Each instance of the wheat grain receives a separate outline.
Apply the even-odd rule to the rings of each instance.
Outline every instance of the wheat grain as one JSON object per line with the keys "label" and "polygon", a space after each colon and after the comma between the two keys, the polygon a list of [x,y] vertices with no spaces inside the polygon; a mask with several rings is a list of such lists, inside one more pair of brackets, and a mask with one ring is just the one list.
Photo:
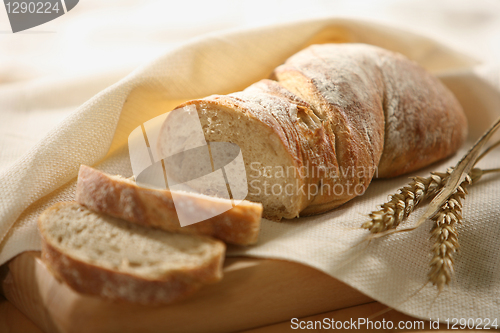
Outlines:
{"label": "wheat grain", "polygon": [[453,169],[449,168],[446,173],[438,172],[433,172],[430,177],[425,178],[421,177],[414,177],[408,185],[398,190],[398,193],[391,196],[390,200],[382,205],[380,210],[369,213],[370,221],[365,222],[361,228],[369,229],[372,233],[377,233],[396,228],[401,222],[408,218],[408,217],[422,201],[435,195],[442,189]]}
{"label": "wheat grain", "polygon": [[461,184],[457,188],[453,194],[444,202],[440,209],[431,219],[435,222],[431,230],[431,238],[435,241],[432,249],[433,257],[430,263],[431,268],[428,275],[429,281],[441,291],[445,285],[449,285],[454,269],[454,265],[453,254],[459,250],[458,234],[455,225],[462,222],[462,201],[468,193],[467,187],[480,179],[485,174],[499,171],[498,169],[482,170],[478,168],[474,168]]}
{"label": "wheat grain", "polygon": [[468,175],[466,178],[452,195],[448,199],[443,205],[439,211],[432,219],[435,222],[431,230],[431,238],[435,241],[432,249],[433,257],[430,263],[431,268],[428,275],[429,281],[441,291],[445,285],[449,285],[454,269],[454,264],[453,255],[459,248],[458,236],[455,225],[462,221],[462,201],[467,193],[466,187],[472,183],[472,178]]}

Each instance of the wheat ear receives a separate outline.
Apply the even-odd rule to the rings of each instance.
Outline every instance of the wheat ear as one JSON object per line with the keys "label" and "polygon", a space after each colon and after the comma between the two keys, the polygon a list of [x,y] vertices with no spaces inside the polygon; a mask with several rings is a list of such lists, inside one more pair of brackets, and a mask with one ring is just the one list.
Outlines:
{"label": "wheat ear", "polygon": [[431,238],[435,241],[432,249],[433,257],[430,263],[431,269],[428,275],[429,281],[441,291],[444,286],[449,284],[454,270],[454,264],[453,255],[459,248],[458,235],[456,229],[456,224],[462,222],[462,201],[467,193],[466,187],[472,183],[472,178],[468,175],[465,180],[459,185],[457,189],[442,206],[438,213],[431,219],[435,222],[431,230]]}
{"label": "wheat ear", "polygon": [[373,233],[377,233],[396,228],[401,222],[408,218],[408,217],[422,201],[433,196],[442,189],[447,179],[453,170],[453,168],[449,168],[446,173],[438,172],[432,172],[430,177],[414,177],[408,185],[399,189],[397,194],[391,195],[390,200],[382,205],[380,210],[374,211],[369,214],[370,220],[363,224],[362,228],[368,229]]}
{"label": "wheat ear", "polygon": [[474,168],[461,184],[457,188],[455,192],[444,202],[440,209],[432,218],[434,222],[431,232],[431,238],[435,241],[432,249],[433,257],[430,263],[431,268],[428,275],[429,281],[441,291],[444,286],[449,284],[454,270],[454,265],[453,254],[459,250],[458,234],[456,230],[456,224],[462,222],[462,201],[468,193],[466,187],[476,182],[485,174],[496,172],[500,171],[499,169],[482,170],[478,168]]}

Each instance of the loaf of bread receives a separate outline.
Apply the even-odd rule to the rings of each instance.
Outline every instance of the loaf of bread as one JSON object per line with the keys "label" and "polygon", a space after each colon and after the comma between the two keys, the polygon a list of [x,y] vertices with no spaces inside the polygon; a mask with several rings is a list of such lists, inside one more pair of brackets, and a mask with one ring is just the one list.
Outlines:
{"label": "loaf of bread", "polygon": [[[231,209],[221,214],[198,223],[181,227],[170,191],[144,188],[139,186],[134,182],[121,177],[112,176],[82,164],[79,173],[76,192],[76,201],[94,211],[103,213],[129,221],[140,225],[159,228],[171,232],[192,233],[208,235],[232,244],[247,245],[257,242],[259,233],[262,213],[262,204],[243,201]],[[216,205],[227,205],[227,200],[218,198],[187,193],[178,193],[178,197],[182,196],[184,204],[189,206],[196,210],[208,211]]]}
{"label": "loaf of bread", "polygon": [[[243,91],[227,95],[215,95],[181,104],[177,109],[196,108],[206,140],[210,142],[229,142],[237,144],[241,149],[244,160],[249,191],[248,200],[263,203],[264,216],[276,220],[320,213],[330,210],[364,193],[373,177],[393,177],[416,170],[453,154],[465,140],[467,133],[467,121],[462,109],[455,97],[442,83],[417,64],[398,54],[373,46],[361,44],[327,44],[311,46],[299,52],[275,69],[270,79],[259,81]],[[158,153],[166,156],[169,121],[168,115],[162,128],[157,145]]]}
{"label": "loaf of bread", "polygon": [[222,278],[222,267],[225,251],[224,243],[206,236],[171,233],[162,230],[144,227],[102,214],[94,212],[74,202],[56,204],[45,211],[39,216],[38,224],[42,240],[42,259],[56,276],[78,292],[94,295],[108,299],[148,304],[161,304],[170,303],[190,295],[205,284],[216,282]]}

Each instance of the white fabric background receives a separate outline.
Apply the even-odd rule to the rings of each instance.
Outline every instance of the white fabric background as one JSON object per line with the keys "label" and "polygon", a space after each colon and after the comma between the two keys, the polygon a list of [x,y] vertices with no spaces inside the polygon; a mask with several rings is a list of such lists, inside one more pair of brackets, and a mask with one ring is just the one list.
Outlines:
{"label": "white fabric background", "polygon": [[[499,71],[495,61],[499,54],[500,8],[495,2],[478,1],[471,5],[464,1],[442,2],[421,1],[397,2],[391,1],[373,2],[321,1],[309,2],[307,7],[297,2],[273,1],[236,2],[222,1],[172,8],[165,2],[141,1],[83,1],[72,11],[59,19],[24,33],[9,34],[5,18],[0,16],[0,113],[0,236],[5,237],[0,245],[0,262],[4,262],[20,251],[39,248],[39,240],[34,221],[41,210],[54,202],[73,199],[74,180],[80,163],[96,165],[107,172],[130,175],[126,148],[123,143],[130,131],[142,122],[175,106],[179,100],[240,89],[266,75],[269,71],[329,25],[339,25],[322,39],[350,39],[345,36],[401,51],[436,73],[454,90],[468,112],[472,136],[478,135],[499,113]],[[361,250],[350,248],[366,234],[357,229],[369,211],[385,200],[387,195],[406,182],[405,176],[395,180],[374,182],[365,195],[328,214],[282,223],[264,221],[260,244],[246,250],[231,248],[230,253],[287,259],[302,262],[331,274],[380,301],[412,315],[424,318],[471,317],[499,317],[500,269],[496,242],[500,234],[498,222],[500,182],[499,177],[493,177],[472,189],[465,206],[466,223],[460,229],[462,251],[457,258],[455,283],[439,295],[429,286],[405,302],[406,298],[425,284],[429,258],[428,226],[410,234],[398,235]],[[212,35],[186,43],[187,39],[205,32],[229,28],[242,28],[329,13],[339,16],[355,14],[424,33],[483,61],[481,65],[430,41],[390,29],[371,27],[359,22],[336,20],[316,21]],[[498,167],[499,154],[493,154],[482,164],[486,167]],[[421,172],[443,169],[456,161],[459,156]],[[147,64],[108,89],[103,90],[123,77],[140,64]],[[161,98],[149,91],[160,91]],[[124,112],[119,113],[127,96]]]}
{"label": "white fabric background", "polygon": [[[294,20],[318,17],[345,17],[360,18],[391,25],[428,36],[487,63],[496,62],[500,59],[500,3],[495,0],[425,0],[421,1],[411,0],[313,0],[309,1],[287,0],[214,0],[210,1],[120,0],[81,0],[73,10],[57,19],[35,28],[15,34],[11,33],[5,9],[0,10],[0,171],[9,166],[45,135],[54,126],[78,106],[98,92],[122,78],[138,66],[178,46],[191,38],[210,32],[265,25]],[[59,96],[55,101],[52,94]]]}

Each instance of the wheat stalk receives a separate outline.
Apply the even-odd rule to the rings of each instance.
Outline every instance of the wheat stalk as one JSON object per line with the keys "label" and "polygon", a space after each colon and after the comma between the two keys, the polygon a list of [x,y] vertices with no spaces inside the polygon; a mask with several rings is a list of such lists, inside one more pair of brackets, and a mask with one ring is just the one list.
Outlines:
{"label": "wheat stalk", "polygon": [[[435,222],[431,230],[431,239],[435,241],[432,252],[433,257],[430,263],[430,271],[428,275],[428,280],[441,291],[444,286],[450,283],[454,269],[453,254],[459,249],[458,234],[454,225],[462,221],[462,201],[467,193],[466,187],[478,180],[486,173],[500,172],[500,168],[487,170],[483,170],[473,167],[492,150],[500,145],[500,140],[481,152],[487,142],[500,127],[500,117],[478,140],[460,160],[453,169],[448,169],[446,173],[433,173],[427,178],[416,177],[410,184],[400,189],[397,194],[391,196],[390,201],[382,205],[381,209],[370,214],[370,221],[364,223],[362,227],[370,230],[372,234],[369,240],[386,236],[395,233],[415,230],[430,218]],[[429,206],[414,226],[400,230],[395,229],[423,200],[432,197]]]}
{"label": "wheat stalk", "polygon": [[397,194],[392,195],[389,201],[381,205],[381,209],[374,211],[369,214],[370,220],[363,224],[362,228],[368,229],[373,233],[377,233],[396,228],[402,222],[413,212],[418,205],[426,199],[432,197],[442,189],[453,169],[449,168],[446,173],[438,172],[432,172],[430,177],[414,177],[408,185],[399,189]]}

